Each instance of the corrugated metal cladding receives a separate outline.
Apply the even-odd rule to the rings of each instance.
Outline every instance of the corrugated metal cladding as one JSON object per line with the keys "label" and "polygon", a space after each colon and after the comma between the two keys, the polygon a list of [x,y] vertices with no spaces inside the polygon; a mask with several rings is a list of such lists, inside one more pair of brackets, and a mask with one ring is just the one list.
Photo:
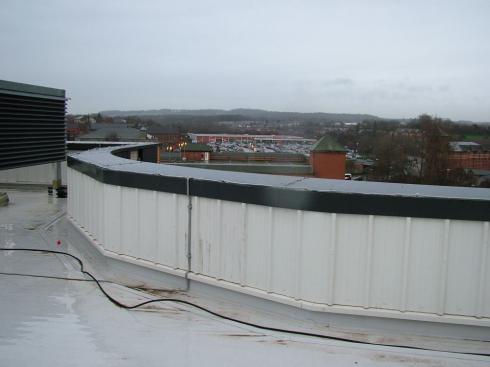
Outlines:
{"label": "corrugated metal cladding", "polygon": [[64,90],[43,87],[6,81],[0,80],[0,170],[11,168],[65,160],[66,156],[65,94]]}

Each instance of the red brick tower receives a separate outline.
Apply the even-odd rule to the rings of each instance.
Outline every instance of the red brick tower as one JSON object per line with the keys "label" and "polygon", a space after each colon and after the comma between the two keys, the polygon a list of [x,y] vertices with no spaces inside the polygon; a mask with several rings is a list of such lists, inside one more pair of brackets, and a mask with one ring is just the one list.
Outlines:
{"label": "red brick tower", "polygon": [[345,163],[346,149],[344,148],[332,138],[327,135],[317,141],[310,152],[310,163],[313,168],[313,175],[319,178],[340,179],[344,179],[345,175]]}

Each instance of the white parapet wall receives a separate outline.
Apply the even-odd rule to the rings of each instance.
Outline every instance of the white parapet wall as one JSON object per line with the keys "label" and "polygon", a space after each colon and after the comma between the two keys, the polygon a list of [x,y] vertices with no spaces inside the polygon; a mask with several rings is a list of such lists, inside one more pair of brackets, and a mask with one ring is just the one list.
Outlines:
{"label": "white parapet wall", "polygon": [[[259,205],[104,183],[78,170],[68,167],[68,214],[76,225],[87,234],[105,255],[145,266],[198,281],[314,311],[440,322],[469,325],[490,326],[490,237],[488,221],[320,212]],[[191,239],[191,265],[189,269],[186,256],[189,234]]]}
{"label": "white parapet wall", "polygon": [[[56,167],[57,163],[46,163],[48,164],[43,164],[24,167],[9,169],[0,171],[0,183],[36,184],[51,185],[56,178]],[[61,168],[62,184],[66,184],[66,160],[61,163]]]}

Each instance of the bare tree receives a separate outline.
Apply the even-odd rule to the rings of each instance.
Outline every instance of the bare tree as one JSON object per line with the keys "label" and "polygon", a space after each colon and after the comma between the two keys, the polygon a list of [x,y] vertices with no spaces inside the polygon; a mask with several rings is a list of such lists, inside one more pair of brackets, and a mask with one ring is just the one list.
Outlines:
{"label": "bare tree", "polygon": [[434,118],[428,115],[423,115],[419,117],[422,136],[421,147],[422,145],[421,156],[421,183],[428,184],[447,184],[448,180],[449,166],[449,137],[442,129],[442,119]]}

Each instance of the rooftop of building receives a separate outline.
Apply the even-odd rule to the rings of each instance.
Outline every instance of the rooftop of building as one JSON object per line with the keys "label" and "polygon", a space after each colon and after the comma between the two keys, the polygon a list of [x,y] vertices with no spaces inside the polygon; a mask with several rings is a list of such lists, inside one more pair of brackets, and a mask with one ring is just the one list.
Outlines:
{"label": "rooftop of building", "polygon": [[26,94],[30,96],[35,95],[44,96],[42,97],[46,98],[52,97],[58,99],[65,99],[65,90],[61,89],[21,83],[3,80],[0,80],[0,91],[7,91],[8,93],[15,94],[25,95]]}
{"label": "rooftop of building", "polygon": [[148,128],[148,133],[153,134],[173,134],[171,135],[178,134],[182,134],[180,128],[176,126],[172,125],[153,125]]}
{"label": "rooftop of building", "polygon": [[[488,357],[481,356],[365,344],[361,342],[382,342],[388,340],[429,348],[458,350],[471,349],[478,352],[483,347],[472,341],[455,341],[450,338],[410,337],[398,334],[386,335],[366,334],[361,324],[356,334],[333,328],[324,330],[307,320],[251,306],[239,299],[228,299],[222,294],[206,293],[205,288],[187,293],[154,271],[102,257],[65,216],[66,200],[49,196],[43,191],[23,191],[14,189],[8,191],[11,201],[9,206],[0,208],[0,247],[9,249],[0,253],[0,309],[0,365],[95,366],[157,366],[161,365],[210,366],[223,365],[246,366],[254,365],[307,366],[349,366],[354,365],[389,366],[484,366],[488,365]],[[260,329],[220,318],[190,306],[174,302],[155,303],[135,310],[125,310],[114,305],[100,292],[95,283],[81,273],[79,264],[72,258],[59,254],[20,252],[18,248],[29,248],[67,252],[81,258],[86,270],[105,282],[101,284],[109,294],[122,303],[131,304],[163,297],[188,301],[213,310],[223,315],[280,328],[297,328],[306,332],[323,333],[328,332],[333,336],[351,338],[362,343],[310,337]]]}
{"label": "rooftop of building", "polygon": [[78,136],[76,140],[107,140],[113,138],[123,141],[142,141],[146,140],[146,131],[142,131],[128,126],[124,124],[93,124],[94,130],[84,134]]}
{"label": "rooftop of building", "polygon": [[190,152],[212,152],[212,148],[209,145],[201,143],[187,143],[185,146],[185,151]]}
{"label": "rooftop of building", "polygon": [[325,135],[316,142],[313,146],[311,150],[313,152],[319,153],[322,152],[344,152],[348,151],[335,140],[335,139],[328,135]]}
{"label": "rooftop of building", "polygon": [[482,146],[479,143],[466,141],[452,141],[454,142],[449,142],[450,147],[452,151],[460,152],[469,151],[477,151],[482,150]]}

